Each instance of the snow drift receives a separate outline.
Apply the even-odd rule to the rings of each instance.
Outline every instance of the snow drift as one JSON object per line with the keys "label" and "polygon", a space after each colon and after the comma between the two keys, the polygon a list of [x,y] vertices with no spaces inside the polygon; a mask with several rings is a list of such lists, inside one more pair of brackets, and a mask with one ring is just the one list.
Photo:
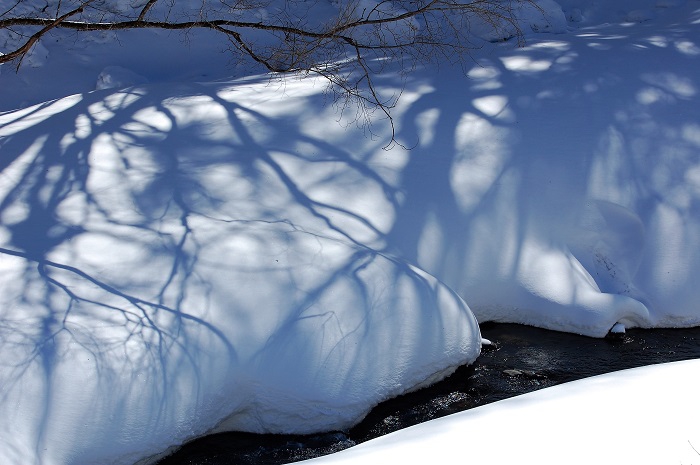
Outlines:
{"label": "snow drift", "polygon": [[410,427],[330,455],[300,462],[304,465],[362,465],[392,462],[457,464],[464,463],[465,449],[476,463],[511,463],[534,462],[542,465],[608,463],[630,463],[652,465],[666,462],[693,464],[698,462],[700,438],[696,424],[700,408],[695,399],[694,382],[700,361],[692,360],[625,370],[567,383],[493,403]]}
{"label": "snow drift", "polygon": [[476,358],[481,347],[478,326],[467,306],[454,292],[414,266],[361,245],[323,235],[296,222],[295,208],[309,212],[302,193],[290,190],[280,168],[285,154],[267,156],[247,138],[232,106],[228,119],[222,108],[221,90],[170,88],[144,88],[118,93],[77,96],[2,116],[3,153],[18,155],[4,168],[0,186],[3,202],[0,259],[0,349],[3,353],[0,452],[3,463],[26,463],[33,456],[38,463],[130,463],[215,429],[303,433],[348,428],[380,401],[433,382]]}
{"label": "snow drift", "polygon": [[[350,426],[379,401],[425,384],[476,358],[480,340],[476,319],[513,322],[601,337],[614,325],[683,327],[700,324],[700,110],[698,77],[700,6],[691,1],[628,15],[654,21],[589,25],[604,16],[595,2],[563,5],[540,1],[555,32],[562,32],[562,15],[583,25],[564,34],[531,35],[525,48],[486,42],[466,78],[455,69],[415,70],[405,83],[390,73],[376,82],[383,95],[392,95],[404,86],[402,99],[393,112],[397,138],[406,148],[383,149],[391,130],[386,121],[374,121],[371,134],[351,124],[345,126],[323,95],[324,82],[312,79],[277,81],[261,76],[211,83],[163,84],[155,65],[97,63],[83,93],[0,114],[0,349],[4,355],[0,367],[0,458],[5,463],[130,463],[214,430],[309,432]],[[45,74],[55,67],[50,54],[40,61]],[[15,76],[3,73],[0,79],[21,87]],[[120,90],[112,86],[151,82]]]}

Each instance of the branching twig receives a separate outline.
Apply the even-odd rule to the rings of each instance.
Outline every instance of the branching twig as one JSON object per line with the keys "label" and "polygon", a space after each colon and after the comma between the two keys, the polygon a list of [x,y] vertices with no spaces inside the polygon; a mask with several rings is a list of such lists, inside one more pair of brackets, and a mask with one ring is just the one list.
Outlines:
{"label": "branching twig", "polygon": [[688,442],[691,447],[696,453],[697,454],[700,456],[700,451],[697,450],[690,441],[689,439]]}
{"label": "branching twig", "polygon": [[[43,21],[44,27],[33,35],[22,45],[17,49],[7,54],[0,56],[0,63],[7,62],[19,58],[16,68],[18,71],[25,56],[40,39],[50,30],[60,26],[66,19],[82,12],[87,4],[88,4],[95,0],[87,0],[78,7],[59,17],[53,20],[49,20]],[[11,27],[13,19],[9,19],[0,21],[0,28],[4,28],[3,23],[8,22]]]}
{"label": "branching twig", "polygon": [[[0,55],[0,64],[17,60],[17,69],[35,44],[53,29],[66,29],[81,32],[138,29],[183,30],[201,29],[215,31],[228,37],[234,50],[270,72],[279,73],[301,72],[318,74],[340,90],[339,94],[359,103],[362,108],[377,108],[392,125],[392,144],[396,143],[391,110],[397,98],[382,100],[372,77],[379,73],[368,65],[385,62],[389,59],[398,59],[407,64],[406,70],[412,69],[416,62],[433,60],[437,53],[446,57],[458,57],[469,53],[470,47],[469,26],[470,18],[476,18],[495,27],[510,26],[519,34],[517,20],[513,14],[514,3],[532,3],[532,0],[474,0],[452,1],[441,0],[383,1],[361,12],[359,0],[350,0],[327,25],[308,26],[306,16],[296,16],[285,10],[264,20],[250,21],[251,17],[232,16],[255,7],[271,6],[264,2],[260,5],[243,0],[230,4],[220,1],[229,11],[216,11],[204,6],[195,17],[170,20],[170,10],[159,15],[154,7],[160,0],[149,0],[140,7],[132,7],[131,13],[109,12],[109,8],[98,10],[92,0],[82,0],[78,7],[60,16],[58,6],[55,19],[45,17],[46,12],[38,11],[28,15],[10,16],[19,3],[0,16],[0,30],[22,30],[28,38],[15,49]],[[250,31],[266,32],[268,39],[262,39]]]}

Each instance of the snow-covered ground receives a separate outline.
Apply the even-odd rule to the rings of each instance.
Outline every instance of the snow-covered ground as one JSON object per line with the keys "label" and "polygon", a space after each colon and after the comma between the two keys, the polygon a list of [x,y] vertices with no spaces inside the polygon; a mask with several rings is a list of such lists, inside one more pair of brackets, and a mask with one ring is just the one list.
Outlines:
{"label": "snow-covered ground", "polygon": [[691,465],[700,463],[700,432],[697,427],[700,405],[697,400],[696,387],[700,361],[694,360],[626,370],[564,384],[508,399],[410,427],[333,454],[299,463],[311,465],[370,465],[392,463],[418,464],[435,463],[445,464],[478,463],[500,464],[535,463],[542,465],[632,463],[642,465],[673,464]]}
{"label": "snow-covered ground", "polygon": [[[600,337],[615,325],[680,327],[700,324],[700,4],[699,0],[540,0],[540,9],[518,9],[527,44],[519,49],[505,39],[514,32],[473,25],[485,42],[464,74],[448,65],[417,69],[404,81],[390,72],[376,81],[386,96],[404,89],[393,115],[399,145],[386,151],[390,130],[387,120],[375,119],[371,133],[342,118],[324,95],[325,82],[314,78],[275,80],[228,66],[219,38],[192,31],[186,38],[150,31],[95,34],[66,48],[50,41],[37,46],[18,74],[3,64],[0,70],[0,214],[0,463],[133,463],[207,432],[221,430],[308,432],[349,427],[378,402],[429,383],[479,356],[478,321],[509,321]],[[673,400],[695,402],[690,392],[680,390]],[[640,407],[668,401],[664,395],[655,395]],[[0,0],[0,12],[16,2]]]}

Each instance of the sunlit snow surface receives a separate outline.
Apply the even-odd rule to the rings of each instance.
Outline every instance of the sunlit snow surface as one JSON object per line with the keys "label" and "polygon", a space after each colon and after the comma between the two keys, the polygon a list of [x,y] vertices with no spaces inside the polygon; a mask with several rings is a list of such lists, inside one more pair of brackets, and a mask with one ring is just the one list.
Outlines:
{"label": "sunlit snow surface", "polygon": [[631,463],[645,465],[673,463],[690,465],[700,463],[700,433],[697,427],[700,405],[696,400],[697,373],[700,368],[700,361],[694,360],[626,370],[564,384],[490,404],[407,428],[328,456],[301,462],[310,465],[376,465],[390,463],[422,464],[431,463],[449,464],[476,463],[508,464],[513,463],[535,463],[543,465],[609,463]]}
{"label": "sunlit snow surface", "polygon": [[[348,427],[379,401],[425,384],[476,358],[481,340],[471,308],[479,321],[509,321],[601,337],[618,322],[627,327],[700,325],[700,72],[700,2],[563,1],[539,3],[550,19],[544,22],[527,8],[521,25],[529,25],[527,47],[485,43],[464,75],[448,66],[411,73],[393,117],[400,145],[385,151],[390,125],[378,118],[368,132],[343,119],[324,96],[324,82],[310,78],[280,82],[263,76],[223,80],[221,63],[198,58],[196,72],[163,81],[165,50],[154,62],[127,59],[127,52],[105,39],[100,60],[83,52],[61,55],[49,43],[37,52],[24,75],[2,69],[0,104],[7,109],[80,90],[76,95],[0,114],[0,463],[131,463],[218,428],[252,431],[307,432]],[[401,83],[390,74],[376,82],[390,96]],[[149,46],[125,36],[124,44]]]}

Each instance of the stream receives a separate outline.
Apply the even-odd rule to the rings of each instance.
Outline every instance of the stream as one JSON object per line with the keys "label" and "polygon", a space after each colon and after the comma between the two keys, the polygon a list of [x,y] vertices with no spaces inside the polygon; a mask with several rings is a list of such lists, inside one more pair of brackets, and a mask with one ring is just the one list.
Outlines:
{"label": "stream", "polygon": [[433,386],[389,400],[376,406],[363,421],[348,431],[305,436],[289,435],[266,435],[243,433],[224,433],[208,436],[192,441],[173,454],[160,461],[157,465],[274,465],[303,460],[335,452],[382,435],[425,421],[554,385],[604,373],[653,364],[700,358],[700,328],[681,329],[627,330],[626,334],[614,338],[598,339],[513,324],[486,323],[481,326],[482,337],[492,341],[493,345],[483,347],[481,356],[471,365],[458,368],[454,374]]}

